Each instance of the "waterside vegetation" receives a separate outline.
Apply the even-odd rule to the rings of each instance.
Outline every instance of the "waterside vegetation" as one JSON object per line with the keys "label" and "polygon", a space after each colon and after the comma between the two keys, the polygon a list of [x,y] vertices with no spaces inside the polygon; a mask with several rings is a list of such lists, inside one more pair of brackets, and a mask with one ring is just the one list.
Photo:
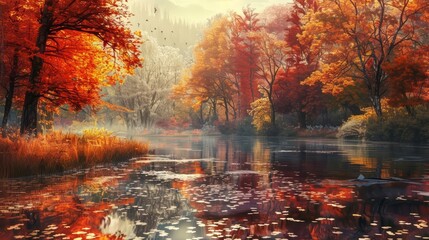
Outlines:
{"label": "waterside vegetation", "polygon": [[85,129],[81,135],[69,133],[55,132],[33,138],[26,138],[18,135],[0,139],[0,177],[15,177],[45,174],[59,173],[70,170],[89,167],[103,163],[113,163],[128,160],[133,157],[141,156],[148,152],[148,145],[142,142],[120,138],[112,135],[112,133],[103,129]]}

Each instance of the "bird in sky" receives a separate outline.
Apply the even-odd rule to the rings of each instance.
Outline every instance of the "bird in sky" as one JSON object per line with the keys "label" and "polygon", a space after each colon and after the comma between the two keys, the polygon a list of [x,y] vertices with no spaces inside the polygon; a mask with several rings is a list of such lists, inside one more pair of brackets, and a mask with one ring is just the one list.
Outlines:
{"label": "bird in sky", "polygon": [[154,11],[155,15],[156,14],[158,10],[155,6]]}

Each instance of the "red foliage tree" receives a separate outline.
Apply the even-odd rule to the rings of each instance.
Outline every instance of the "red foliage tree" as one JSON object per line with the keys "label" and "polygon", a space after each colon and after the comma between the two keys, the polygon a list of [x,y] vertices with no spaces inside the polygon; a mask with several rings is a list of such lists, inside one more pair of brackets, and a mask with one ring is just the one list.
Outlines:
{"label": "red foliage tree", "polygon": [[26,0],[21,1],[12,1],[0,2],[0,73],[0,83],[3,91],[2,94],[5,99],[4,111],[1,128],[3,137],[6,137],[6,128],[8,123],[8,119],[12,108],[14,98],[20,95],[16,93],[20,85],[19,82],[29,75],[29,64],[27,59],[31,57],[32,47],[28,39],[34,37],[35,31],[33,31],[33,27],[36,21],[32,14],[35,10],[33,5],[29,4]]}
{"label": "red foliage tree", "polygon": [[[40,8],[40,14],[38,17],[38,29],[37,36],[33,40],[35,44],[35,50],[30,60],[31,66],[28,89],[25,96],[21,126],[21,133],[37,134],[38,112],[37,112],[40,100],[42,96],[41,88],[43,88],[44,80],[55,82],[67,81],[75,79],[76,75],[69,79],[61,79],[60,75],[56,76],[49,76],[45,80],[43,76],[47,63],[48,57],[54,55],[62,58],[65,63],[69,60],[64,52],[70,50],[61,44],[63,39],[68,39],[73,35],[79,33],[90,36],[94,36],[100,40],[103,46],[105,51],[115,58],[118,63],[114,65],[117,68],[123,67],[127,68],[138,66],[140,62],[138,56],[139,52],[137,46],[138,42],[128,28],[124,27],[124,21],[129,15],[125,1],[121,0],[83,0],[79,1],[73,0],[45,0],[43,1],[35,1],[30,3]],[[67,69],[60,69],[63,71],[67,71],[75,67],[66,63]],[[79,50],[73,53],[68,56],[72,58],[78,56]],[[89,91],[84,86],[82,91]],[[83,59],[80,61],[85,61],[88,59]]]}
{"label": "red foliage tree", "polygon": [[318,68],[318,51],[311,50],[312,43],[301,41],[296,37],[303,33],[302,27],[304,23],[303,18],[308,11],[318,11],[318,6],[315,0],[295,0],[288,18],[289,23],[287,29],[285,39],[289,48],[288,55],[288,61],[290,65],[289,69],[281,74],[280,79],[277,85],[277,98],[276,99],[277,111],[284,113],[296,112],[299,122],[300,128],[307,128],[307,114],[314,113],[322,107],[322,94],[320,84],[315,84],[311,86],[305,86],[300,83],[306,79]]}
{"label": "red foliage tree", "polygon": [[416,106],[429,102],[429,60],[427,54],[427,47],[424,47],[417,50],[411,50],[397,56],[395,58],[390,64],[385,67],[386,71],[389,75],[389,86],[388,101],[389,105],[396,107],[405,107],[405,108],[410,116],[415,116],[415,106]]}
{"label": "red foliage tree", "polygon": [[259,60],[259,55],[255,41],[248,34],[261,29],[258,16],[254,9],[248,7],[243,10],[243,15],[233,14],[233,19],[232,42],[234,46],[234,52],[235,56],[232,58],[232,62],[239,77],[239,84],[238,88],[240,95],[239,97],[240,101],[238,114],[240,118],[247,116],[247,112],[250,108],[250,103],[254,101],[258,98],[258,87],[256,81],[257,64]]}

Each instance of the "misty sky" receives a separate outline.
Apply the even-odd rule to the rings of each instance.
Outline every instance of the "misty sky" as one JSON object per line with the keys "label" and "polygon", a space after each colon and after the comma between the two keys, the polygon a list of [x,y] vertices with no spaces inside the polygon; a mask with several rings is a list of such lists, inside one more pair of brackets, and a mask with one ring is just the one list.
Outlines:
{"label": "misty sky", "polygon": [[244,6],[250,5],[255,8],[261,10],[268,6],[275,4],[279,4],[291,2],[287,0],[170,0],[175,4],[184,7],[191,5],[198,5],[208,10],[212,10],[214,12],[225,12],[229,10],[240,10]]}
{"label": "misty sky", "polygon": [[132,7],[132,3],[147,4],[152,5],[161,10],[165,9],[171,16],[181,18],[187,21],[196,23],[205,21],[218,13],[226,13],[232,10],[235,11],[241,11],[242,8],[248,5],[260,12],[270,5],[279,4],[284,4],[292,2],[292,0],[130,0]]}

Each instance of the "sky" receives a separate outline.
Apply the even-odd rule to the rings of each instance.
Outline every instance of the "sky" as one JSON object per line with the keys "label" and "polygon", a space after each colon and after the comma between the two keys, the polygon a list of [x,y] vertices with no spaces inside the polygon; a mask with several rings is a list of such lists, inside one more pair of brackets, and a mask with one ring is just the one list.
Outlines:
{"label": "sky", "polygon": [[130,0],[131,3],[148,4],[154,6],[161,11],[165,8],[173,17],[178,17],[193,23],[203,23],[213,16],[219,13],[226,13],[232,10],[235,11],[241,11],[245,7],[249,5],[254,8],[259,12],[263,11],[267,7],[276,4],[284,4],[289,3],[293,0]]}
{"label": "sky", "polygon": [[177,5],[184,7],[191,5],[198,5],[209,10],[220,12],[226,12],[229,10],[240,10],[244,6],[250,5],[256,9],[261,10],[268,6],[275,4],[280,4],[290,2],[287,0],[171,0],[171,2]]}

